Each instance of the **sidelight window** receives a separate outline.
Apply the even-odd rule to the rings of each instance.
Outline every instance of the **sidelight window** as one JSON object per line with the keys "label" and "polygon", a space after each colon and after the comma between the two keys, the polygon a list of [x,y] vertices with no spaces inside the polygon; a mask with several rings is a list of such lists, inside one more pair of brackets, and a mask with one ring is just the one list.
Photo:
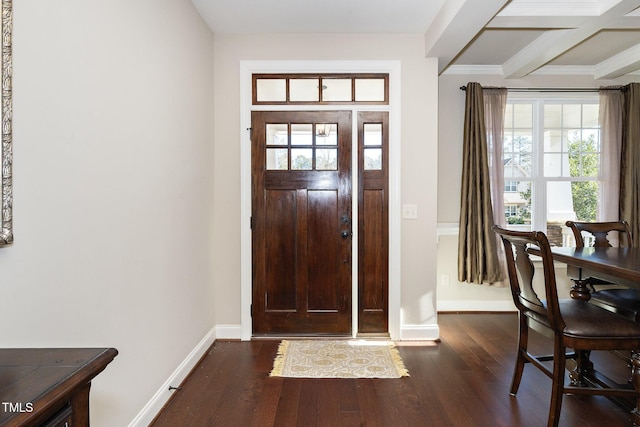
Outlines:
{"label": "sidelight window", "polygon": [[383,161],[382,160],[383,144],[382,131],[382,123],[365,123],[364,126],[363,150],[364,154],[364,170],[382,170]]}

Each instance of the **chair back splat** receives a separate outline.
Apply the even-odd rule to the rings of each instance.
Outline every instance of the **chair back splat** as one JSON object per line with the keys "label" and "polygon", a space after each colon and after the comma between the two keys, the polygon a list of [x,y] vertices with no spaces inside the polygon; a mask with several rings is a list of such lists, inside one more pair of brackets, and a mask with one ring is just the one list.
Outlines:
{"label": "chair back splat", "polygon": [[589,222],[567,221],[565,225],[572,230],[575,239],[576,247],[580,248],[585,247],[585,243],[584,234],[591,235],[593,244],[589,246],[600,247],[609,247],[613,246],[609,239],[612,234],[616,241],[615,246],[632,246],[632,239],[629,225],[625,220],[620,221],[600,222]]}
{"label": "chair back splat", "polygon": [[[525,313],[529,312],[544,316],[558,328],[564,327],[559,311],[558,304],[553,302],[558,301],[554,267],[552,262],[545,264],[544,259],[551,259],[550,246],[545,234],[541,232],[514,232],[504,229],[499,229],[505,249],[512,297],[517,308]],[[544,283],[545,281],[544,295],[547,305],[542,302],[533,285],[535,269],[527,250],[529,246],[537,246],[543,253],[543,265]],[[498,226],[493,229],[498,233]],[[531,316],[534,320],[538,316]]]}

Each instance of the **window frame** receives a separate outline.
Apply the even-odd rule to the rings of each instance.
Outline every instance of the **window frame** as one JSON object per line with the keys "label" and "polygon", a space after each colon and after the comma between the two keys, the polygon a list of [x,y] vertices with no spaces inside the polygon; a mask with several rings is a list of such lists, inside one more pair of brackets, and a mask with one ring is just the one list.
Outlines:
{"label": "window frame", "polygon": [[[602,183],[603,179],[602,168],[601,126],[599,122],[597,127],[598,137],[597,146],[599,150],[599,167],[597,176],[588,177],[582,176],[578,177],[564,176],[545,176],[544,165],[544,156],[545,152],[544,139],[545,128],[544,123],[544,106],[550,104],[577,104],[581,105],[590,104],[600,105],[597,92],[592,93],[572,94],[561,94],[557,93],[549,94],[540,93],[533,96],[529,94],[509,93],[507,99],[507,105],[522,104],[532,105],[532,148],[531,177],[504,176],[502,184],[504,193],[506,190],[506,183],[512,181],[531,183],[531,224],[527,225],[527,229],[536,230],[547,230],[548,224],[547,218],[548,212],[547,200],[548,182],[576,182],[595,181],[600,183],[600,193],[602,189]],[[506,223],[507,228],[518,229],[523,229],[524,227]],[[602,215],[602,207],[599,202],[597,217]],[[592,129],[583,127],[582,122],[580,129]],[[509,129],[522,129],[513,126]],[[505,136],[508,129],[505,128]],[[505,211],[505,221],[507,219]]]}

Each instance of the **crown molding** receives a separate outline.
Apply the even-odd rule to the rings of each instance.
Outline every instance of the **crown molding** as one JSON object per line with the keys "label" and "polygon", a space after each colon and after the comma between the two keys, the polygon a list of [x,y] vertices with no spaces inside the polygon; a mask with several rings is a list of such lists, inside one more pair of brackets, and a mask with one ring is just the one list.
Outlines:
{"label": "crown molding", "polygon": [[533,75],[593,75],[595,71],[595,66],[568,66],[552,65],[548,65],[540,68],[531,73]]}
{"label": "crown molding", "polygon": [[502,76],[503,74],[502,65],[450,65],[441,75],[465,75],[469,74],[488,75],[497,75]]}
{"label": "crown molding", "polygon": [[[504,75],[503,70],[501,65],[452,65],[441,74],[446,75]],[[594,75],[595,71],[595,66],[555,66],[549,65],[540,68],[530,74],[535,75]]]}

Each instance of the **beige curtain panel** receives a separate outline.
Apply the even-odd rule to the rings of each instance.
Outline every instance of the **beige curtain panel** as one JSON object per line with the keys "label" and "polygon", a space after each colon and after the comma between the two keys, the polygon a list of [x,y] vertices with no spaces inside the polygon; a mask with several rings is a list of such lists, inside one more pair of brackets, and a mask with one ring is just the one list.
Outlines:
{"label": "beige curtain panel", "polygon": [[458,280],[462,282],[475,283],[495,283],[503,280],[503,275],[498,258],[497,251],[496,237],[491,228],[494,224],[491,196],[491,192],[487,138],[485,120],[485,105],[482,86],[477,83],[469,83],[466,87],[466,98],[464,126],[461,205],[459,228],[458,259]]}
{"label": "beige curtain panel", "polygon": [[619,87],[607,87],[599,91],[599,121],[601,128],[601,170],[607,172],[602,174],[601,209],[600,221],[618,221],[620,217],[619,201],[620,181],[620,171],[624,102],[624,94]]}

